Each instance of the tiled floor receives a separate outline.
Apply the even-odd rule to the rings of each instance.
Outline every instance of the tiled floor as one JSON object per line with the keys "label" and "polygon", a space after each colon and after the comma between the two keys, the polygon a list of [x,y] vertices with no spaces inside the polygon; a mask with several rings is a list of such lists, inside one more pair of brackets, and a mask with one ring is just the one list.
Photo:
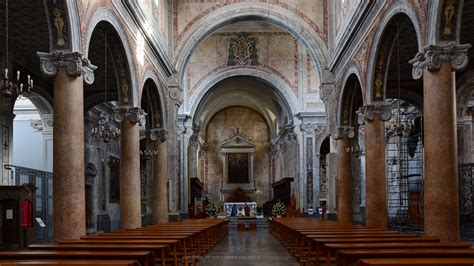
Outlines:
{"label": "tiled floor", "polygon": [[198,263],[198,266],[227,266],[268,265],[274,266],[299,265],[294,257],[290,255],[268,231],[268,229],[262,229],[256,232],[238,232],[235,227],[234,228],[229,229],[229,235],[225,238],[209,253]]}

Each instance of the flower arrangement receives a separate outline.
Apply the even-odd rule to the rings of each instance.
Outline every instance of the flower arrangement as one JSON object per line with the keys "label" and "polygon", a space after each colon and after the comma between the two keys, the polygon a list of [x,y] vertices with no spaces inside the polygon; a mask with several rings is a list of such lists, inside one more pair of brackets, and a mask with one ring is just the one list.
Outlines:
{"label": "flower arrangement", "polygon": [[280,201],[273,205],[272,212],[273,216],[280,216],[285,214],[286,212],[286,206]]}
{"label": "flower arrangement", "polygon": [[219,211],[217,207],[213,201],[208,200],[206,211],[206,215],[209,217],[213,217],[217,216],[217,215]]}

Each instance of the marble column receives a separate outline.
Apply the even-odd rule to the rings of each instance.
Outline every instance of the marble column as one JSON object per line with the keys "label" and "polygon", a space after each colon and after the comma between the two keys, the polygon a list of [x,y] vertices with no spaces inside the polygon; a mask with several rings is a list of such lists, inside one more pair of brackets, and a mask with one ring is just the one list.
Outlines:
{"label": "marble column", "polygon": [[366,175],[366,227],[386,228],[388,223],[387,191],[386,172],[385,141],[385,132],[384,121],[387,121],[391,117],[390,107],[382,103],[377,103],[363,106],[359,111],[359,124],[365,123],[366,133],[365,131]]}
{"label": "marble column", "polygon": [[166,223],[169,221],[168,210],[168,183],[169,179],[168,172],[168,149],[167,145],[168,131],[161,129],[152,129],[150,136],[154,143],[154,148],[159,154],[153,158],[153,204],[152,208],[153,224]]}
{"label": "marble column", "polygon": [[424,110],[423,114],[424,134],[424,222],[425,236],[438,237],[442,241],[455,241],[460,240],[458,189],[458,173],[456,129],[455,70],[462,70],[468,65],[467,51],[471,46],[470,44],[460,45],[449,43],[440,45],[430,45],[423,48],[410,63],[413,64],[413,77],[418,80],[423,74],[424,96]]}
{"label": "marble column", "polygon": [[352,223],[353,219],[353,190],[352,167],[352,161],[350,147],[351,149],[351,139],[354,135],[354,130],[351,126],[338,127],[337,142],[338,165],[337,172],[338,179],[337,182],[337,199],[338,221],[345,223]]}
{"label": "marble column", "polygon": [[123,107],[116,110],[114,117],[115,121],[122,124],[121,129],[121,149],[120,172],[120,230],[134,228],[142,227],[141,219],[140,168],[139,123],[144,120],[143,111],[137,107]]}
{"label": "marble column", "polygon": [[62,239],[77,239],[86,234],[85,186],[84,151],[84,128],[83,91],[84,81],[89,84],[93,84],[95,66],[91,65],[89,60],[85,59],[80,52],[68,53],[60,51],[53,53],[37,53],[40,59],[42,73],[47,76],[55,76],[54,83],[54,117],[53,142],[53,205],[54,237],[55,241]]}

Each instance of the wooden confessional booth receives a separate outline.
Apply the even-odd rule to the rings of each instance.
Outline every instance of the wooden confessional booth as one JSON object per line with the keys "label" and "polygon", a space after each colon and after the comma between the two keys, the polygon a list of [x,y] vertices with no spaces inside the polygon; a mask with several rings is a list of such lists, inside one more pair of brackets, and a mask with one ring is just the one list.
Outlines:
{"label": "wooden confessional booth", "polygon": [[20,186],[0,186],[0,225],[1,223],[0,237],[2,249],[21,249],[26,247],[34,242],[36,237],[33,221],[34,217],[35,197],[36,188],[34,184],[28,183]]}

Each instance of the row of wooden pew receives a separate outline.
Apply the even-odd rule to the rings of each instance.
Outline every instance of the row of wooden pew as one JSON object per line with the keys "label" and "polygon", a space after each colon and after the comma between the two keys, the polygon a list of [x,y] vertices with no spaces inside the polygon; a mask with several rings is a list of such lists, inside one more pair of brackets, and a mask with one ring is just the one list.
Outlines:
{"label": "row of wooden pew", "polygon": [[26,251],[0,251],[0,265],[41,265],[114,265],[123,266],[133,265],[152,266],[156,264],[161,265],[187,265],[194,264],[220,241],[228,232],[228,220],[222,219],[199,219],[148,226],[141,228],[106,233],[102,233],[96,236],[84,236],[79,239],[64,239],[55,244],[31,244]]}
{"label": "row of wooden pew", "polygon": [[353,265],[362,266],[369,265],[373,266],[402,265],[474,265],[474,249],[471,249],[471,244],[466,242],[440,242],[439,238],[417,236],[416,234],[403,233],[376,228],[370,228],[358,225],[347,224],[331,221],[323,221],[315,219],[301,218],[282,218],[269,220],[269,228],[273,236],[277,238],[299,261],[301,265],[328,265],[346,266]]}

